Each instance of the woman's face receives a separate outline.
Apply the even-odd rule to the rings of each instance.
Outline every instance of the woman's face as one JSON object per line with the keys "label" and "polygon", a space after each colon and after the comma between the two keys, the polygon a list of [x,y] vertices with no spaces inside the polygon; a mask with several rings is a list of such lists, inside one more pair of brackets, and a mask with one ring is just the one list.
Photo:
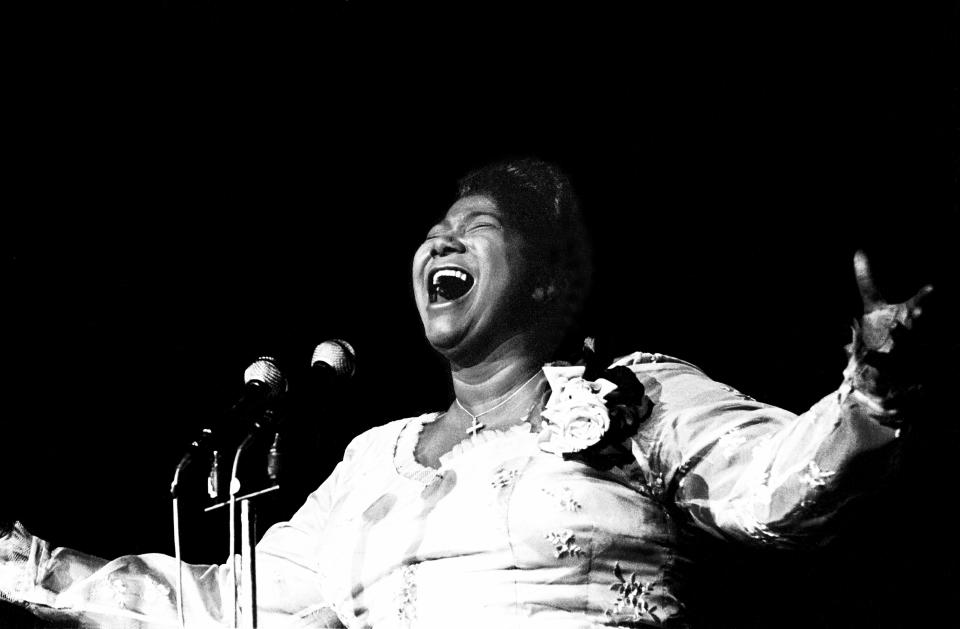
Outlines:
{"label": "woman's face", "polygon": [[481,358],[486,352],[530,325],[528,313],[532,297],[523,236],[487,196],[473,195],[459,199],[448,211],[443,219],[432,228],[414,256],[413,267],[414,294],[427,339],[440,352],[452,359]]}

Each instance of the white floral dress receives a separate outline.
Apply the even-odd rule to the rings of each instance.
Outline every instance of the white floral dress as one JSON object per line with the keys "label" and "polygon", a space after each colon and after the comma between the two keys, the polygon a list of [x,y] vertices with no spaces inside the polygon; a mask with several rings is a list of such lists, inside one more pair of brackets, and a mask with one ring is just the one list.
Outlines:
{"label": "white floral dress", "polygon": [[[609,465],[591,465],[544,450],[537,428],[527,422],[503,431],[481,431],[442,457],[439,469],[424,467],[413,456],[423,426],[439,417],[432,414],[392,422],[361,434],[349,445],[342,462],[289,521],[272,526],[258,545],[258,591],[261,626],[324,626],[337,620],[350,628],[583,629],[602,627],[686,626],[683,585],[691,560],[681,536],[693,528],[733,541],[769,545],[791,545],[823,537],[830,517],[853,495],[838,482],[856,455],[893,443],[899,432],[886,426],[844,386],[800,416],[758,402],[712,380],[690,364],[656,354],[637,352],[614,363],[631,368],[644,386],[651,410],[638,431],[621,444],[629,456]],[[70,607],[119,608],[161,625],[175,626],[173,560],[160,554],[121,558],[73,581],[58,577],[58,592],[45,591],[48,604]],[[189,627],[226,625],[231,583],[228,568],[193,566],[186,577],[185,600]],[[35,591],[65,568],[43,541],[31,573]]]}

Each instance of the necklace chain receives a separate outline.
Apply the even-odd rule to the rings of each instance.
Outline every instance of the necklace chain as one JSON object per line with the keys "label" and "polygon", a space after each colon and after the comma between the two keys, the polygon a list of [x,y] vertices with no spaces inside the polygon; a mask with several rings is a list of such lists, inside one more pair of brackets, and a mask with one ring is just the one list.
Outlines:
{"label": "necklace chain", "polygon": [[505,399],[488,410],[476,414],[472,413],[463,406],[459,399],[455,397],[455,403],[462,411],[471,417],[472,422],[471,426],[467,428],[465,432],[473,436],[477,434],[481,429],[485,428],[485,424],[481,423],[478,418],[491,412],[503,406],[513,398],[540,374],[539,370]]}

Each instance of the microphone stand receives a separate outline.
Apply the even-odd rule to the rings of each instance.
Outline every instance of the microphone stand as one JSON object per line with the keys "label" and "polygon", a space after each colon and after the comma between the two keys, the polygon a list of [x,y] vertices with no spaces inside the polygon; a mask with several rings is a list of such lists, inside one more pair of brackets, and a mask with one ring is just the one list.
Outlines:
{"label": "microphone stand", "polygon": [[174,545],[175,559],[177,565],[176,586],[176,599],[178,624],[180,629],[185,629],[185,620],[183,600],[183,570],[180,533],[179,500],[178,489],[180,474],[185,465],[177,465],[171,485]]}
{"label": "microphone stand", "polygon": [[[261,429],[272,422],[272,414],[269,409],[264,412],[262,420],[254,423],[254,428],[244,439],[236,449],[232,467],[229,488],[230,495],[228,500],[205,508],[206,513],[225,506],[229,506],[229,539],[233,578],[233,628],[240,629],[239,620],[243,620],[243,629],[255,629],[257,625],[255,548],[256,542],[256,518],[252,499],[279,489],[278,484],[244,495],[239,495],[240,483],[238,476],[239,465],[242,454],[254,440]],[[243,579],[238,579],[237,553],[236,507],[240,503],[241,535],[241,546],[240,567]],[[241,616],[240,609],[248,610]]]}

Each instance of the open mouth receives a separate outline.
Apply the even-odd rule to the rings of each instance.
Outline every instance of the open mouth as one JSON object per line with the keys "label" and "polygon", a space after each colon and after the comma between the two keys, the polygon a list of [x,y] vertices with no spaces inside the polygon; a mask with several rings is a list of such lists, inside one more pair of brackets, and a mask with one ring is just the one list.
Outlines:
{"label": "open mouth", "polygon": [[454,301],[461,298],[470,291],[474,284],[474,279],[470,274],[459,268],[448,267],[433,270],[428,279],[429,302],[432,304],[447,301]]}

